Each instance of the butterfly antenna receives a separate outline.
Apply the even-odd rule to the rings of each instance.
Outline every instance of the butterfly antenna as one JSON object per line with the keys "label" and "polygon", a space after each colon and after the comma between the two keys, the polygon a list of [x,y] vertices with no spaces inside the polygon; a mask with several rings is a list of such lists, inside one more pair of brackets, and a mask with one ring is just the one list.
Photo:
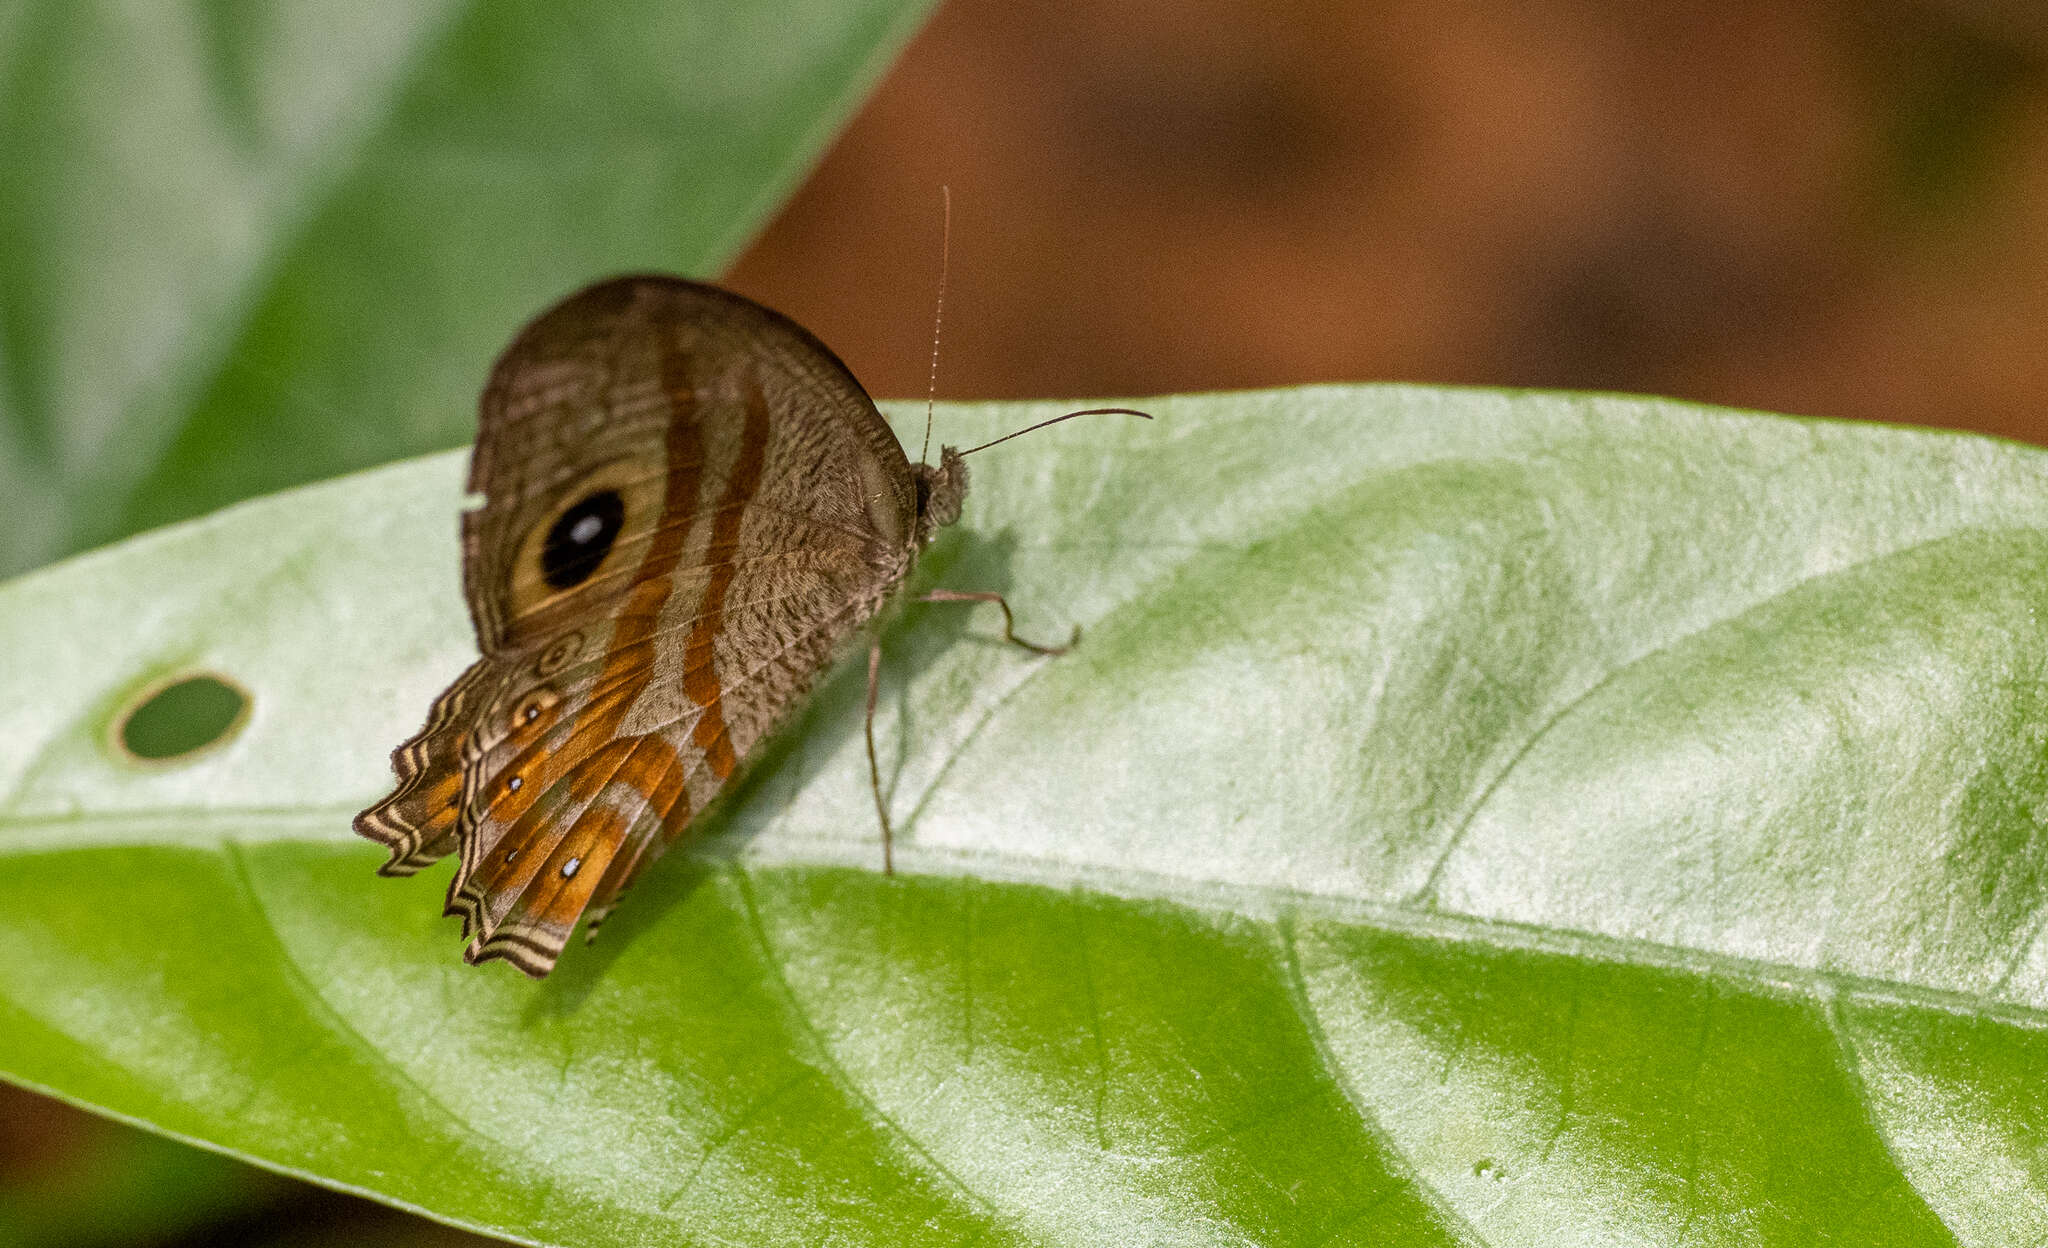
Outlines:
{"label": "butterfly antenna", "polygon": [[1102,414],[1125,414],[1149,420],[1153,419],[1151,414],[1135,409],[1109,407],[1078,410],[1045,420],[959,453],[964,457],[1023,435],[1077,417]]}
{"label": "butterfly antenna", "polygon": [[927,401],[927,424],[919,459],[920,464],[927,461],[933,420],[944,304],[949,270],[951,208],[950,185],[942,185],[942,260],[935,314],[933,343]]}

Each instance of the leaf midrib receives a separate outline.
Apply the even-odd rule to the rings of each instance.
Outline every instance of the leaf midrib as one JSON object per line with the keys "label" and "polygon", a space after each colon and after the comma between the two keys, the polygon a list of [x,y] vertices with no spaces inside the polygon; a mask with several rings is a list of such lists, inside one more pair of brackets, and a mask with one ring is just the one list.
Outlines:
{"label": "leaf midrib", "polygon": [[[1751,958],[1644,939],[1429,909],[1415,905],[1266,884],[1242,884],[1091,864],[1066,864],[982,850],[942,849],[899,843],[895,851],[897,873],[907,877],[984,881],[1090,894],[1132,902],[1157,902],[1283,926],[1305,919],[1328,921],[1394,936],[1570,959],[1577,962],[1668,971],[1736,983],[1814,1001],[1839,995],[2003,1023],[2031,1030],[2048,1030],[2048,1008],[1992,999],[1983,994],[1905,981]],[[776,827],[765,842],[749,832],[726,831],[674,850],[669,856],[745,875],[771,870],[874,869],[878,852],[870,842],[849,840],[830,829],[807,831]],[[92,845],[0,843],[0,859],[140,847],[188,849],[232,855],[248,844],[297,844],[324,850],[353,848],[353,836],[297,834],[348,820],[357,806],[313,809],[185,810],[135,812],[171,828],[196,815],[261,822],[281,818],[297,826],[274,835],[113,841]],[[83,815],[42,819],[0,815],[0,835],[27,829],[54,831],[99,825],[120,829],[136,825],[136,816]]]}
{"label": "leaf midrib", "polygon": [[[1648,967],[1780,989],[1823,1000],[1838,993],[2048,1030],[2048,1007],[2026,1006],[1961,990],[1750,958],[1660,942],[1437,910],[1434,886],[1468,830],[1504,781],[1550,731],[1596,693],[1639,665],[1795,593],[1805,586],[1972,533],[2042,533],[2040,526],[1963,524],[1811,571],[1624,658],[1546,717],[1475,799],[1432,866],[1426,885],[1395,902],[1268,885],[1197,879],[1127,867],[1068,864],[996,853],[899,846],[897,856],[905,874],[991,880],[1058,889],[1075,887],[1121,899],[1160,901],[1272,922],[1298,915],[1321,917],[1382,932],[1498,949],[1545,953],[1603,964]],[[165,808],[106,813],[19,815],[0,812],[0,835],[14,833],[30,843],[0,843],[0,857],[138,845],[229,850],[243,842],[349,845],[352,837],[310,834],[311,828],[346,824],[359,807],[352,804],[314,807]],[[868,846],[829,834],[779,828],[767,853],[752,851],[752,841],[722,834],[678,851],[691,858],[744,871],[758,867],[873,867]],[[226,832],[200,842],[174,833],[194,821],[289,825],[273,835],[249,837]],[[1045,669],[1034,665],[985,712],[967,733],[969,742]],[[114,836],[92,847],[50,843],[58,835],[98,828]],[[956,749],[921,794],[908,821],[911,826],[960,754]],[[171,833],[160,839],[119,839],[120,834],[157,826]]]}

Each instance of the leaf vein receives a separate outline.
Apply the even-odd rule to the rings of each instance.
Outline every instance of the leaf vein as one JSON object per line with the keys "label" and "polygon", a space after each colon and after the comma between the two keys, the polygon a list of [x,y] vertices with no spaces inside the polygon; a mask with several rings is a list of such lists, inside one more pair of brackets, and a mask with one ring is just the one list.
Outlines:
{"label": "leaf vein", "polygon": [[1449,1239],[1468,1248],[1487,1248],[1488,1240],[1469,1224],[1422,1175],[1345,1073],[1309,996],[1297,948],[1294,916],[1283,914],[1275,924],[1279,947],[1276,961],[1286,991],[1284,995],[1311,1042],[1327,1078],[1353,1110],[1362,1133],[1377,1146],[1389,1176],[1405,1183],[1437,1219]]}
{"label": "leaf vein", "polygon": [[1686,630],[1616,665],[1545,718],[1520,745],[1499,772],[1484,787],[1435,858],[1422,883],[1409,895],[1404,904],[1434,910],[1445,871],[1480,815],[1503,786],[1541,742],[1566,719],[1619,678],[1725,624],[1739,620],[1816,582],[1844,575],[1954,539],[1967,532],[2036,532],[2032,529],[1994,529],[1987,526],[1965,526],[1855,559],[1839,566],[1800,575],[1787,584],[1733,610]]}
{"label": "leaf vein", "polygon": [[830,1049],[787,979],[775,947],[769,938],[748,873],[743,869],[734,869],[729,876],[741,901],[748,931],[787,1011],[816,1054],[817,1067],[871,1122],[882,1127],[941,1178],[952,1185],[983,1217],[977,1233],[962,1248],[981,1242],[1002,1219],[996,1206],[930,1153],[909,1131],[888,1115],[858,1085]]}
{"label": "leaf vein", "polygon": [[[240,893],[278,954],[282,980],[307,1008],[307,1014],[352,1048],[442,1116],[459,1134],[489,1154],[522,1157],[518,1150],[482,1131],[375,1045],[318,991],[284,940],[253,881],[242,847],[231,839],[223,842],[222,851]],[[449,1152],[456,1151],[452,1141]]]}
{"label": "leaf vein", "polygon": [[1914,1193],[1928,1213],[1948,1235],[1952,1243],[1961,1244],[1960,1236],[1928,1198],[1914,1183],[1863,1074],[1861,1060],[1847,1022],[1843,1017],[1840,992],[1828,992],[1814,1003],[1833,1041],[1832,1051],[1837,1065],[1849,1087],[1872,1135],[1904,1185]]}

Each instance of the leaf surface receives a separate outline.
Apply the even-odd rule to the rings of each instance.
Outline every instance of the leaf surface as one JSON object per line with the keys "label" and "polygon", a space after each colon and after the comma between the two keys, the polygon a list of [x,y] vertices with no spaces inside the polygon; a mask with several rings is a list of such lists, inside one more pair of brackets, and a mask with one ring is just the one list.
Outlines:
{"label": "leaf surface", "polygon": [[[2048,456],[1971,436],[1772,418],[1615,397],[1357,386],[1159,400],[1157,422],[1076,422],[979,456],[965,519],[928,552],[918,585],[1006,591],[1028,636],[1086,630],[1073,654],[1043,661],[1001,645],[993,609],[915,604],[890,624],[878,731],[902,874],[882,878],[861,742],[859,664],[838,669],[693,844],[652,869],[593,947],[574,946],[547,982],[461,965],[439,873],[382,881],[347,818],[386,786],[385,756],[471,654],[454,542],[461,459],[439,455],[255,502],[0,587],[0,1035],[0,1068],[14,1079],[270,1165],[515,1238],[559,1244],[1895,1245],[2035,1245],[2048,1235],[2048,910]],[[130,764],[108,745],[112,721],[142,689],[197,669],[248,688],[253,710],[231,741],[180,763]],[[939,435],[965,445],[1052,413],[1043,405],[945,407]]]}

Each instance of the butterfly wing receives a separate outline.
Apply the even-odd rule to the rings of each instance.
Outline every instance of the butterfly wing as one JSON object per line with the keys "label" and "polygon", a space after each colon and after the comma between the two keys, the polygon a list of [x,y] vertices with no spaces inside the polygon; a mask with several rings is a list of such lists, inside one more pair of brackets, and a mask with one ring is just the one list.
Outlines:
{"label": "butterfly wing", "polygon": [[388,847],[392,857],[378,869],[381,875],[407,877],[456,849],[462,787],[460,749],[479,694],[478,687],[490,674],[490,665],[479,660],[435,700],[423,729],[392,752],[391,762],[398,779],[393,793],[356,817],[355,831]]}
{"label": "butterfly wing", "polygon": [[545,975],[586,909],[596,918],[717,792],[850,635],[906,576],[914,547],[915,488],[907,460],[874,406],[838,359],[793,323],[727,292],[671,278],[615,279],[575,295],[527,327],[500,359],[485,390],[469,486],[485,500],[464,517],[465,584],[483,658],[437,701],[425,730],[394,754],[397,790],[358,819],[358,830],[393,849],[386,871],[405,873],[455,848],[462,856],[447,908],[464,918],[471,962],[503,957],[530,975]]}

